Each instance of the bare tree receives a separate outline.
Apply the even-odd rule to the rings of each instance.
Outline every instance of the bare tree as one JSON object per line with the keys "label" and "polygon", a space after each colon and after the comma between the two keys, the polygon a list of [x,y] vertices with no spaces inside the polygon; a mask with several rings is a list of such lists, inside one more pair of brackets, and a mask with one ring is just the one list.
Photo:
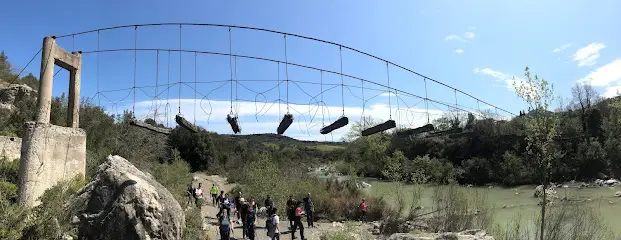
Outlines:
{"label": "bare tree", "polygon": [[573,98],[572,102],[575,107],[580,111],[580,116],[582,127],[583,133],[586,134],[587,132],[587,111],[594,105],[599,101],[599,95],[595,89],[589,84],[577,84],[572,87],[571,91]]}

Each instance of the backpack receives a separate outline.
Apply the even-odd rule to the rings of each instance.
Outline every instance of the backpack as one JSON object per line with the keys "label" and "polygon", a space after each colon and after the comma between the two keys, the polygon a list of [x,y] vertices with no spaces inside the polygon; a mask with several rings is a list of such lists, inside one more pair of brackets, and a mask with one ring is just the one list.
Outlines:
{"label": "backpack", "polygon": [[276,226],[276,222],[275,224],[274,219],[275,214],[273,215],[272,215],[268,218],[267,219],[265,223],[266,225],[266,229],[269,231],[267,232],[272,231],[273,231],[275,226]]}

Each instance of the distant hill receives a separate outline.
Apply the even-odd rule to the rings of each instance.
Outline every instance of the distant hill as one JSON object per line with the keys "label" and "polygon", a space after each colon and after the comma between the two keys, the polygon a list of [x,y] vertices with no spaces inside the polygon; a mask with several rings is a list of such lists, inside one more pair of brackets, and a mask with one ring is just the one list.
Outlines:
{"label": "distant hill", "polygon": [[228,137],[241,140],[246,140],[250,142],[260,142],[267,146],[282,147],[289,147],[293,146],[315,148],[319,150],[329,151],[331,150],[342,149],[346,146],[347,142],[327,142],[309,141],[299,140],[286,136],[268,133],[264,134],[256,134],[240,135],[218,134],[224,137]]}

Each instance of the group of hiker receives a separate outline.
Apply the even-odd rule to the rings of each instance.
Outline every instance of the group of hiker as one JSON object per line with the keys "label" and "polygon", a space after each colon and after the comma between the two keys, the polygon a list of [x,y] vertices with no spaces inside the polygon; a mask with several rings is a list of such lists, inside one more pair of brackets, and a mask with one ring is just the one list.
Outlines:
{"label": "group of hiker", "polygon": [[[231,199],[229,195],[220,189],[214,184],[210,190],[213,205],[219,208],[217,215],[217,224],[220,236],[222,240],[229,240],[232,233],[234,233],[234,223],[242,225],[242,233],[243,239],[255,240],[257,217],[259,210],[256,201],[252,197],[247,200],[242,197],[242,193],[238,192],[234,199]],[[303,217],[306,216],[307,227],[314,228],[314,214],[315,210],[313,201],[310,193],[307,193],[305,197],[300,200],[295,200],[291,194],[285,205],[285,212],[289,221],[289,228],[292,239],[295,239],[295,232],[299,229],[301,240],[306,239],[304,235],[304,225],[302,221]],[[279,224],[280,220],[277,209],[272,198],[268,194],[264,202],[264,208],[260,209],[267,214],[267,219],[265,223],[268,239],[273,240],[279,240],[281,231]],[[188,191],[194,199],[193,203],[199,206],[199,202],[204,201],[202,190],[202,186],[200,182],[197,188],[188,187]],[[361,220],[366,222],[366,213],[368,206],[364,198],[359,206],[361,213]],[[231,217],[231,212],[236,219],[236,222]]]}

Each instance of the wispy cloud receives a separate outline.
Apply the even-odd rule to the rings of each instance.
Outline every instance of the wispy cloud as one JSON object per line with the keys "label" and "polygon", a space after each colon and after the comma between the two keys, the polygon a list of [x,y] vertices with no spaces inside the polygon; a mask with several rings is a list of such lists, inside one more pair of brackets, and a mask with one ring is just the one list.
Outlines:
{"label": "wispy cloud", "polygon": [[460,54],[464,52],[462,49],[457,49],[454,51],[458,54]]}
{"label": "wispy cloud", "polygon": [[599,51],[605,48],[607,46],[601,43],[591,43],[585,47],[580,49],[572,56],[572,60],[578,62],[578,66],[580,67],[585,66],[591,66],[595,64],[597,59],[601,56],[600,55]]}
{"label": "wispy cloud", "polygon": [[445,41],[457,40],[462,42],[466,42],[466,40],[465,40],[459,36],[455,34],[450,35],[445,37]]}
{"label": "wispy cloud", "polygon": [[586,76],[577,81],[583,83],[588,83],[594,86],[607,86],[614,83],[621,84],[621,57],[607,64],[592,71]]}
{"label": "wispy cloud", "polygon": [[472,71],[476,74],[481,74],[486,75],[491,77],[497,82],[504,83],[505,87],[510,90],[513,91],[515,90],[515,85],[523,85],[524,83],[524,79],[515,77],[515,76],[488,68],[479,69],[481,68],[476,68]]}
{"label": "wispy cloud", "polygon": [[559,47],[553,49],[553,51],[554,53],[561,52],[565,50],[573,45],[573,43],[569,43],[562,45]]}
{"label": "wispy cloud", "polygon": [[[294,122],[284,135],[302,140],[329,141],[339,141],[349,130],[352,123],[361,119],[363,112],[362,107],[345,107],[345,114],[350,120],[350,125],[337,130],[331,134],[323,135],[318,132],[324,126],[339,118],[343,110],[342,106],[331,106],[323,107],[316,105],[307,105],[289,104],[290,111],[294,116]],[[281,104],[279,109],[279,104],[247,102],[238,102],[235,107],[243,134],[275,133],[283,114],[287,113],[286,104]],[[181,113],[187,120],[217,133],[228,134],[232,133],[225,117],[230,113],[230,101],[202,101],[198,98],[196,106],[194,99],[181,99]],[[398,109],[394,106],[390,107],[386,104],[372,104],[365,107],[363,116],[370,116],[378,120],[388,120],[392,111],[392,118],[397,122],[398,126],[409,127],[418,127],[427,123],[427,111],[423,108]],[[156,121],[171,126],[175,125],[174,119],[179,100],[169,101],[168,113],[166,113],[166,100],[136,102],[135,108],[136,116],[140,119],[153,118],[157,108]],[[430,119],[433,120],[442,116],[443,110],[429,110]],[[123,107],[115,109],[108,109],[109,113],[122,113],[123,109],[131,109],[131,102]]]}
{"label": "wispy cloud", "polygon": [[477,35],[473,32],[466,32],[464,36],[466,37],[464,38],[470,39],[474,39],[476,36]]}

